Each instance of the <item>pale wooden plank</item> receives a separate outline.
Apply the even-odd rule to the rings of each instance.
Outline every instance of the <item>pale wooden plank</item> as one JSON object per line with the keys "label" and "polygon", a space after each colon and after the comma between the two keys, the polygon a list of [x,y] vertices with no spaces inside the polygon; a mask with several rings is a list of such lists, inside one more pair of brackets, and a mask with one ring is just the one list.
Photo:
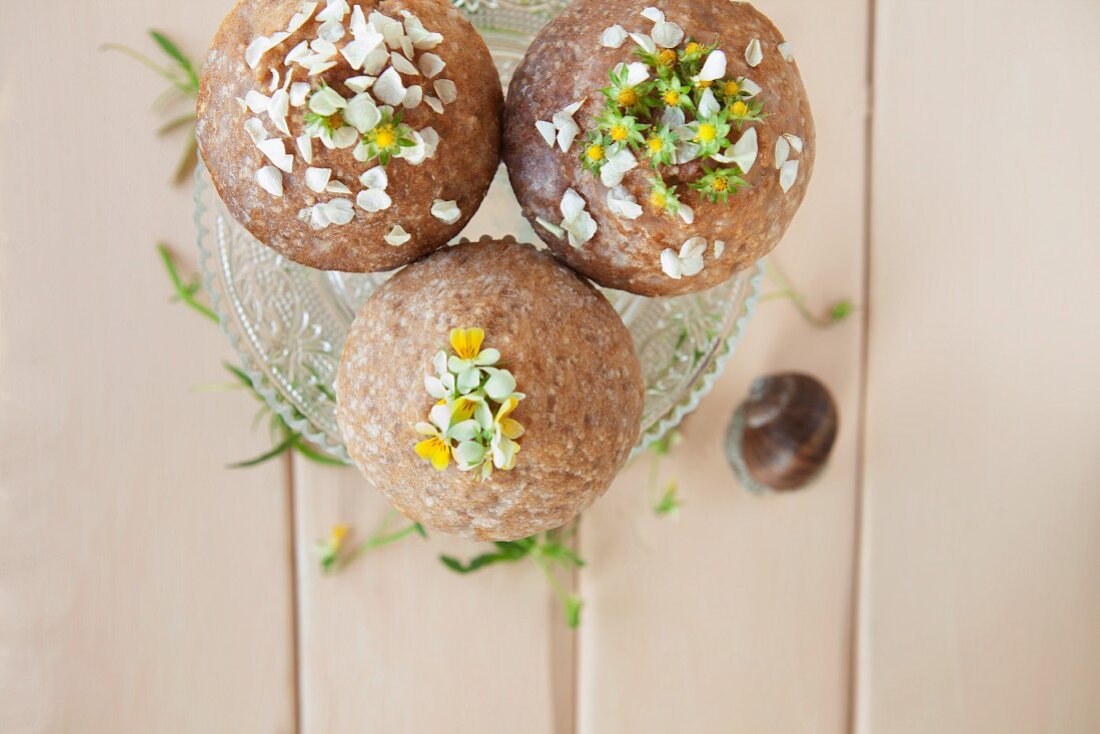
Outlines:
{"label": "pale wooden plank", "polygon": [[153,22],[177,32],[187,48],[201,49],[226,5],[220,0],[156,5],[134,0],[109,0],[93,3],[5,3],[0,31],[0,124],[2,259],[0,266],[0,464],[0,588],[0,732],[292,732],[294,727],[292,616],[287,475],[278,464],[249,472],[229,472],[223,464],[261,451],[265,440],[246,433],[253,406],[245,395],[195,395],[190,385],[225,378],[217,362],[230,354],[218,328],[166,302],[168,285],[153,251],[153,239],[166,237],[190,254],[194,235],[189,191],[171,192],[165,183],[179,148],[154,139],[148,105],[162,84],[132,61],[96,52],[99,42],[116,40],[145,45],[144,28]]}
{"label": "pale wooden plank", "polygon": [[877,29],[873,220],[873,302],[868,394],[866,543],[859,732],[1080,732],[1100,730],[1100,465],[1096,455],[1100,429],[1100,315],[1097,187],[1100,147],[1092,131],[1100,111],[1095,75],[1100,65],[1100,6],[1092,2],[930,2],[879,0]]}
{"label": "pale wooden plank", "polygon": [[[678,523],[652,517],[645,492],[647,464],[633,466],[586,516],[581,548],[590,565],[581,573],[581,589],[588,605],[580,642],[578,730],[582,732],[842,732],[847,726],[850,626],[856,502],[861,340],[859,319],[823,332],[812,329],[784,302],[762,304],[718,387],[683,427],[684,441],[663,472],[680,480],[685,505]],[[802,3],[773,1],[759,4],[792,42],[815,110],[818,164],[806,202],[775,256],[793,280],[822,305],[846,296],[861,300],[863,274],[867,5],[863,2]],[[832,465],[820,483],[798,495],[759,498],[740,488],[726,466],[721,447],[727,421],[755,376],[795,368],[817,374],[837,395],[842,424]]]}

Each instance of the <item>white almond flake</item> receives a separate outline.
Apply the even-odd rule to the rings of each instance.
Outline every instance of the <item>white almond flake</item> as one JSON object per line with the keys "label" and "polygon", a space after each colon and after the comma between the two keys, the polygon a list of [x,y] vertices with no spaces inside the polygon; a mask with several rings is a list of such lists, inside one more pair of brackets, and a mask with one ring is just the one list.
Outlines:
{"label": "white almond flake", "polygon": [[264,54],[271,50],[274,45],[271,39],[267,37],[261,36],[255,39],[246,47],[245,56],[246,62],[250,68],[255,69],[258,65]]}
{"label": "white almond flake", "polygon": [[345,79],[344,83],[347,88],[356,93],[360,93],[364,92],[372,86],[375,81],[375,77],[367,76],[356,76]]}
{"label": "white almond flake", "polygon": [[756,127],[752,127],[745,131],[733,146],[728,149],[727,153],[731,162],[735,163],[743,173],[748,173],[755,163],[758,153],[758,140]]}
{"label": "white almond flake", "polygon": [[284,65],[289,67],[293,63],[298,62],[310,55],[309,41],[303,40],[288,52],[284,59]]}
{"label": "white almond flake", "polygon": [[444,110],[443,105],[436,97],[429,95],[424,95],[423,102],[428,105],[428,107],[438,114],[442,114]]}
{"label": "white almond flake", "polygon": [[389,208],[392,204],[392,198],[381,189],[369,188],[359,192],[356,199],[356,202],[358,206],[368,212],[373,213]]}
{"label": "white almond flake", "polygon": [[346,0],[328,0],[326,8],[316,15],[316,20],[323,22],[334,20],[342,22],[345,16],[351,10]]}
{"label": "white almond flake", "polygon": [[338,62],[334,61],[328,61],[310,66],[308,72],[308,76],[316,76],[321,74],[336,66]]}
{"label": "white almond flake", "polygon": [[337,198],[328,202],[323,205],[326,216],[331,224],[340,225],[346,225],[354,218],[354,212],[352,202],[348,199]]}
{"label": "white almond flake", "polygon": [[352,192],[348,186],[342,182],[338,181],[330,181],[325,188],[325,192],[328,193],[350,195]]}
{"label": "white almond flake", "polygon": [[423,97],[423,91],[421,86],[417,85],[413,85],[407,88],[405,97],[402,103],[403,106],[408,109],[413,109],[420,105]]}
{"label": "white almond flake", "polygon": [[375,31],[369,31],[360,35],[353,41],[345,45],[340,52],[348,62],[354,70],[358,70],[362,68],[368,57],[372,52],[379,48],[383,40],[383,36]]}
{"label": "white almond flake", "polygon": [[780,170],[779,180],[780,186],[784,193],[788,192],[794,184],[796,180],[799,166],[799,160],[790,160],[785,162]]}
{"label": "white almond flake", "polygon": [[384,167],[380,166],[375,166],[365,171],[359,178],[361,184],[366,188],[384,190],[388,187],[388,177]]}
{"label": "white almond flake", "polygon": [[283,196],[283,188],[282,173],[276,168],[272,166],[265,166],[257,171],[255,178],[258,184],[266,191],[277,198]]}
{"label": "white almond flake", "polygon": [[712,89],[708,87],[704,91],[699,100],[697,116],[700,119],[711,117],[715,115],[721,110],[721,106],[718,102]]}
{"label": "white almond flake", "polygon": [[616,24],[607,28],[602,32],[600,41],[602,46],[617,49],[621,47],[628,35],[626,31],[621,25]]}
{"label": "white almond flake", "polygon": [[556,237],[561,238],[565,237],[565,230],[549,221],[537,217],[535,222],[544,228]]}
{"label": "white almond flake", "polygon": [[401,48],[401,42],[404,37],[403,29],[400,23],[395,21],[385,26],[377,27],[383,35],[387,46],[392,49],[397,49]]}
{"label": "white almond flake", "polygon": [[665,20],[665,16],[662,10],[652,6],[649,6],[640,11],[641,16],[655,23],[661,22]]}
{"label": "white almond flake", "polygon": [[552,147],[555,143],[556,133],[556,129],[552,122],[541,120],[535,122],[536,128],[548,145]]}
{"label": "white almond flake", "polygon": [[324,59],[330,59],[335,57],[337,53],[337,48],[335,44],[322,38],[316,38],[310,42],[310,48],[315,54]]}
{"label": "white almond flake", "polygon": [[384,46],[379,46],[370,52],[363,63],[362,70],[364,74],[376,76],[382,72],[389,60],[389,53]]}
{"label": "white almond flake", "polygon": [[462,217],[461,212],[455,200],[446,201],[439,199],[435,199],[430,210],[431,214],[446,224],[451,225],[458,221]]}
{"label": "white almond flake", "polygon": [[412,236],[408,233],[398,224],[393,227],[389,233],[384,236],[385,241],[392,246],[400,246],[407,242]]}
{"label": "white almond flake", "polygon": [[788,158],[790,153],[790,145],[784,136],[780,136],[776,141],[775,145],[774,156],[775,160],[774,164],[776,169],[780,169],[784,165]]}
{"label": "white almond flake", "polygon": [[271,97],[268,114],[274,126],[285,135],[290,135],[290,131],[287,124],[286,117],[288,115],[290,107],[290,101],[289,94],[281,89],[277,89]]}
{"label": "white almond flake", "polygon": [[312,87],[307,82],[297,82],[292,84],[289,91],[290,103],[293,107],[300,107],[304,105]]}
{"label": "white almond flake", "polygon": [[420,73],[427,78],[432,78],[439,74],[444,68],[446,64],[440,56],[432,53],[423,53],[418,62]]}
{"label": "white almond flake", "polygon": [[579,248],[593,237],[597,230],[597,223],[585,209],[585,201],[574,189],[570,188],[564,192],[560,205],[560,209],[564,217],[561,226],[568,235],[568,241],[571,247]]}
{"label": "white almond flake", "polygon": [[377,99],[383,103],[393,106],[401,104],[405,96],[406,90],[396,69],[391,67],[385,70],[373,85],[372,92]]}
{"label": "white almond flake", "polygon": [[401,49],[406,59],[411,60],[415,54],[415,49],[412,40],[406,35],[401,38]]}
{"label": "white almond flake", "polygon": [[697,78],[702,81],[712,81],[717,80],[725,76],[727,60],[723,51],[716,49],[708,55]]}
{"label": "white almond flake", "polygon": [[254,144],[258,144],[269,137],[268,133],[261,119],[253,117],[246,121],[244,126],[246,131],[251,138]]}
{"label": "white almond flake", "polygon": [[651,37],[647,34],[633,33],[628,34],[632,40],[648,54],[652,54],[656,53],[656,45]]}
{"label": "white almond flake", "polygon": [[692,224],[694,220],[694,212],[693,208],[685,204],[681,203],[677,211],[678,214],[685,223]]}
{"label": "white almond flake", "polygon": [[783,137],[797,153],[802,153],[803,149],[803,141],[800,137],[790,133],[784,133]]}
{"label": "white almond flake", "polygon": [[745,51],[745,59],[750,67],[756,67],[763,61],[763,54],[761,44],[758,38],[753,38],[749,43]]}
{"label": "white almond flake", "polygon": [[269,97],[261,93],[254,90],[250,90],[245,97],[245,103],[250,111],[256,114],[260,114],[268,111],[271,101]]}
{"label": "white almond flake", "polygon": [[777,49],[782,59],[789,62],[793,60],[793,50],[789,42],[784,42],[777,45]]}
{"label": "white almond flake", "polygon": [[617,186],[607,192],[606,202],[609,209],[612,213],[620,217],[633,220],[639,217],[642,213],[642,208],[637,202],[635,197],[623,186]]}
{"label": "white almond flake", "polygon": [[300,29],[312,16],[318,6],[318,2],[304,2],[297,13],[291,17],[287,29],[288,33],[293,33]]}
{"label": "white almond flake", "polygon": [[438,79],[433,82],[433,88],[441,102],[446,105],[454,102],[457,98],[457,89],[455,84],[452,80],[446,79]]}
{"label": "white almond flake", "polygon": [[415,65],[404,56],[395,52],[391,52],[391,64],[399,73],[414,76],[420,74]]}
{"label": "white almond flake", "polygon": [[257,148],[278,168],[286,172],[292,172],[294,157],[285,151],[285,144],[284,139],[274,138],[261,141],[257,144]]}
{"label": "white almond flake", "polygon": [[362,134],[372,130],[381,120],[381,113],[368,93],[362,91],[348,102],[344,114],[344,120]]}
{"label": "white almond flake", "polygon": [[296,138],[296,144],[303,159],[307,165],[311,165],[313,161],[313,146],[312,139],[308,134],[304,134]]}
{"label": "white almond flake", "polygon": [[662,21],[656,23],[652,32],[652,38],[656,45],[665,48],[674,48],[684,39],[684,31],[678,24]]}
{"label": "white almond flake", "polygon": [[273,92],[280,87],[280,72],[274,68],[270,69],[272,76],[271,82],[269,84],[268,91]]}
{"label": "white almond flake", "polygon": [[747,97],[750,98],[754,97],[762,91],[761,87],[750,79],[746,78],[741,78],[738,82],[740,88],[742,92],[746,93]]}
{"label": "white almond flake", "polygon": [[722,240],[715,240],[713,244],[713,258],[720,258],[725,250],[725,242]]}
{"label": "white almond flake", "polygon": [[331,168],[324,168],[308,167],[305,173],[305,181],[308,188],[317,193],[323,193],[331,177]]}
{"label": "white almond flake", "polygon": [[334,44],[338,42],[345,36],[346,32],[344,27],[340,21],[335,19],[324,22],[317,30],[318,37]]}
{"label": "white almond flake", "polygon": [[349,23],[349,28],[354,37],[358,37],[364,34],[368,29],[368,25],[361,5],[355,5],[352,10],[351,19]]}

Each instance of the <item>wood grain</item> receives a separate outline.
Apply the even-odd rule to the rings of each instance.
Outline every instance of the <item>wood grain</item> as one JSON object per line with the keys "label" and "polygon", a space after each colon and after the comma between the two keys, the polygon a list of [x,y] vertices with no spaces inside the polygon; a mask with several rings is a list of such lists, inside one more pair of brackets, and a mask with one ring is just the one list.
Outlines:
{"label": "wood grain", "polygon": [[98,3],[4,3],[0,25],[0,228],[3,252],[0,267],[0,463],[0,731],[14,734],[68,732],[292,732],[294,723],[288,488],[284,468],[276,465],[248,472],[227,472],[225,464],[263,450],[264,437],[250,437],[246,428],[255,405],[242,393],[194,395],[189,386],[226,378],[218,363],[230,350],[217,327],[167,301],[169,286],[152,246],[163,237],[193,253],[189,190],[171,191],[166,182],[183,142],[156,141],[148,105],[164,85],[149,72],[121,56],[97,53],[99,43],[113,39],[150,48],[143,29],[155,22],[176,30],[186,49],[201,49],[224,5],[218,0],[152,6],[135,0],[110,0]]}
{"label": "wood grain", "polygon": [[[1095,284],[1100,272],[1100,213],[1095,204],[1100,147],[1092,130],[1100,110],[1095,74],[1100,65],[1100,5],[1090,2],[920,2],[881,0],[878,5],[874,150],[873,263],[867,434],[867,493],[859,732],[1083,732],[1100,730],[1100,454],[1100,301]],[[935,93],[914,107],[913,91],[931,85]],[[1033,89],[1039,117],[1020,113],[1030,95]]]}

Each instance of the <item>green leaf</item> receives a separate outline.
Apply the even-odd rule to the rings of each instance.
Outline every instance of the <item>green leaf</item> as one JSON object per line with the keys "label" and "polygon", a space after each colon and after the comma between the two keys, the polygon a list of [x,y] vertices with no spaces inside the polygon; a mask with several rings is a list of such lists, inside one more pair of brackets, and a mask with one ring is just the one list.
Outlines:
{"label": "green leaf", "polygon": [[187,79],[197,92],[199,85],[199,81],[198,76],[192,63],[173,42],[162,33],[155,30],[150,30],[149,33],[158,46],[172,59],[176,62],[187,78]]}
{"label": "green leaf", "polygon": [[228,465],[228,468],[246,468],[256,466],[271,460],[293,449],[299,437],[296,433],[290,435],[277,445],[267,452],[252,459]]}
{"label": "green leaf", "polygon": [[340,467],[345,467],[348,465],[338,458],[323,453],[314,447],[305,439],[299,435],[294,447],[296,451],[308,460],[321,465]]}
{"label": "green leaf", "polygon": [[678,484],[673,480],[668,486],[660,499],[653,508],[653,512],[659,517],[668,516],[675,516],[678,512],[681,505],[678,494]]}
{"label": "green leaf", "polygon": [[157,243],[157,250],[174,289],[176,298],[194,310],[215,323],[219,323],[219,318],[211,309],[198,301],[196,295],[199,289],[198,283],[184,283],[170,249],[163,243]]}
{"label": "green leaf", "polygon": [[424,527],[421,523],[417,522],[418,523],[414,523],[414,528],[416,533],[420,535],[421,537],[426,539],[428,537],[426,531]]}
{"label": "green leaf", "polygon": [[584,605],[582,600],[578,597],[574,595],[569,595],[563,601],[564,609],[568,626],[572,629],[576,629],[580,623],[581,612]]}
{"label": "green leaf", "polygon": [[844,299],[835,303],[830,311],[829,316],[829,322],[836,323],[842,321],[855,312],[855,306],[849,299]]}
{"label": "green leaf", "polygon": [[457,559],[453,557],[445,555],[440,555],[440,560],[444,565],[455,573],[464,574],[469,573],[469,570]]}

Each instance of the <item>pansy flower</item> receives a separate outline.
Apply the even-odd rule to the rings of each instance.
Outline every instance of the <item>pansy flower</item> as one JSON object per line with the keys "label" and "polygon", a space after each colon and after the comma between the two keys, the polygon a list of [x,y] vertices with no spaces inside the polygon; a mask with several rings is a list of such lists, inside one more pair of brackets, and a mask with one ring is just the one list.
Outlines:
{"label": "pansy flower", "polygon": [[491,448],[493,464],[498,469],[511,470],[515,464],[516,455],[519,451],[520,447],[516,440],[522,436],[525,430],[521,423],[510,417],[518,405],[518,399],[509,396],[501,405],[493,419],[493,434],[491,442]]}
{"label": "pansy flower", "polygon": [[448,400],[442,400],[431,408],[428,422],[418,422],[413,428],[418,434],[428,437],[416,444],[414,448],[417,455],[430,462],[437,471],[442,471],[448,466],[451,460],[452,439],[448,434],[451,427],[452,410]]}
{"label": "pansy flower", "polygon": [[496,364],[500,357],[499,351],[495,349],[480,350],[485,335],[481,328],[455,328],[450,331],[450,341],[455,354],[448,359],[447,369],[456,375],[459,389],[465,392],[476,388],[481,382],[481,368]]}

